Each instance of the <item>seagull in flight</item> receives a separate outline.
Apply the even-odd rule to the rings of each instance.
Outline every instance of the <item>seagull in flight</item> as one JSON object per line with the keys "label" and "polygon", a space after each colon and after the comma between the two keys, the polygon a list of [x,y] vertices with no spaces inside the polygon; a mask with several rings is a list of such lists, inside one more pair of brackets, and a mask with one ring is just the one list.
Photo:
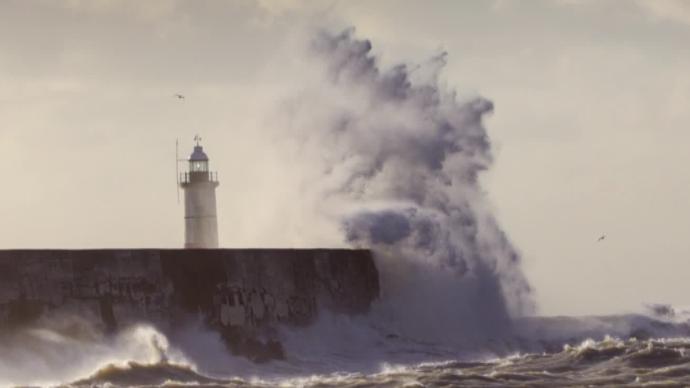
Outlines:
{"label": "seagull in flight", "polygon": [[185,99],[185,96],[181,94],[177,93],[178,94],[174,94],[174,98],[175,97],[181,100]]}
{"label": "seagull in flight", "polygon": [[597,242],[599,242],[603,241],[606,237],[605,233],[604,235],[603,233],[597,240]]}

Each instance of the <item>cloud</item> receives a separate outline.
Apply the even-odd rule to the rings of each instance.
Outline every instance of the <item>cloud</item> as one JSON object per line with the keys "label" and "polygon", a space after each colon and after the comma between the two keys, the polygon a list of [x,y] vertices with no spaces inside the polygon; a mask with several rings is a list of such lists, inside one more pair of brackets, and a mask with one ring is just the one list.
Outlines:
{"label": "cloud", "polygon": [[662,21],[666,20],[680,23],[690,25],[690,1],[680,0],[637,0],[636,3],[638,7],[650,14],[653,19]]}

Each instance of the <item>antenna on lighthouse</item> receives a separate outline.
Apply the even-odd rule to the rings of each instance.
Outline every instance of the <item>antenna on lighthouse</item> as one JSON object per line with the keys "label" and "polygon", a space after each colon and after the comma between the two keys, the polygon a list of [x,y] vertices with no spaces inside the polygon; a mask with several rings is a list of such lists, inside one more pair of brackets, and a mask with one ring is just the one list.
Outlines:
{"label": "antenna on lighthouse", "polygon": [[176,138],[176,148],[175,153],[176,167],[175,172],[176,170],[176,178],[177,198],[177,202],[179,205],[180,199],[180,185],[179,164],[179,140],[180,139]]}
{"label": "antenna on lighthouse", "polygon": [[[176,180],[177,200],[177,204],[181,203],[180,202],[180,183],[179,164],[180,160],[179,155],[179,138],[176,138],[176,145],[175,156],[176,166],[175,170],[176,174]],[[184,102],[186,98],[182,93],[176,93],[172,95],[179,101]]]}

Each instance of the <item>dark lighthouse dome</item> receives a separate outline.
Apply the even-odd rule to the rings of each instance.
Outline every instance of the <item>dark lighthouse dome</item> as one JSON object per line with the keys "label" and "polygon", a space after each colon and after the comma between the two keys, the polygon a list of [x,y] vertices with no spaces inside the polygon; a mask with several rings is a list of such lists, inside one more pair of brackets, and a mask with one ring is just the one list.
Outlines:
{"label": "dark lighthouse dome", "polygon": [[199,145],[195,145],[194,148],[193,152],[190,156],[188,160],[191,161],[208,161],[209,159],[205,152],[203,151],[203,147]]}

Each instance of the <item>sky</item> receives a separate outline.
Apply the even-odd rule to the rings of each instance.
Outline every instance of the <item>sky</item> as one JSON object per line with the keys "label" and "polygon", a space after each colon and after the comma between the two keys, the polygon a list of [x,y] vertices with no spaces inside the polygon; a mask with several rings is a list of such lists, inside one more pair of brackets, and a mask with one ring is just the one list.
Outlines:
{"label": "sky", "polygon": [[[310,33],[321,27],[335,31],[354,26],[356,37],[370,39],[383,66],[422,63],[443,51],[449,53],[441,81],[460,95],[480,95],[494,102],[495,111],[485,122],[494,148],[495,162],[481,179],[495,216],[523,257],[523,265],[542,314],[597,314],[636,311],[645,303],[689,304],[690,245],[686,236],[690,228],[690,132],[690,2],[681,0],[425,1],[221,1],[7,0],[0,2],[0,148],[3,195],[0,204],[0,249],[23,248],[180,247],[183,243],[183,209],[176,198],[175,139],[180,138],[182,154],[190,153],[194,135],[199,133],[221,182],[218,191],[220,242],[223,247],[270,247],[339,246],[344,243],[312,221],[310,203],[300,200],[300,179],[295,156],[281,152],[280,102],[299,93],[300,66]],[[184,102],[173,97],[175,92],[186,95]]]}

